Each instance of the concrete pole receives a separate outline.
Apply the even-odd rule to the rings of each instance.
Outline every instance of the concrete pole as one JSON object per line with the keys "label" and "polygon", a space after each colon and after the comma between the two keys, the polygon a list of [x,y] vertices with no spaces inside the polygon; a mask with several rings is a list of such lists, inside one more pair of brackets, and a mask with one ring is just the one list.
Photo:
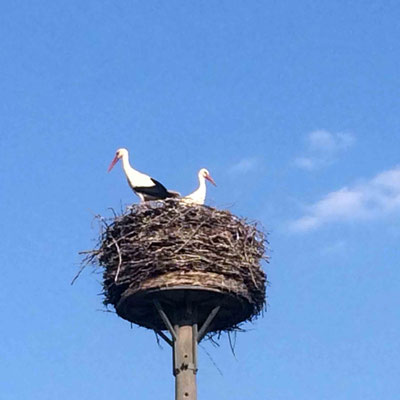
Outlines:
{"label": "concrete pole", "polygon": [[175,377],[175,400],[197,400],[197,386],[196,382],[197,366],[197,346],[207,333],[212,322],[219,311],[221,306],[214,307],[199,330],[198,325],[197,307],[186,299],[186,306],[175,310],[174,321],[174,327],[157,298],[153,302],[161,318],[171,335],[172,339],[170,339],[161,331],[156,331],[165,341],[173,347],[173,374]]}
{"label": "concrete pole", "polygon": [[197,394],[196,378],[197,368],[197,324],[193,325],[175,325],[175,330],[177,338],[174,343],[174,350],[173,354],[174,360],[175,390],[175,400],[197,400]]}

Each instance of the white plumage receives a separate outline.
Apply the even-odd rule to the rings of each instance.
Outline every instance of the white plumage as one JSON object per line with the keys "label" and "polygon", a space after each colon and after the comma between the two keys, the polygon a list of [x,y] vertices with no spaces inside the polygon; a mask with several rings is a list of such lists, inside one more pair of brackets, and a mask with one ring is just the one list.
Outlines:
{"label": "white plumage", "polygon": [[198,204],[203,205],[205,201],[206,195],[206,184],[205,180],[208,179],[206,180],[210,181],[215,187],[216,185],[208,170],[204,168],[203,168],[198,171],[199,186],[194,192],[186,196],[181,199],[184,203],[191,204]]}
{"label": "white plumage", "polygon": [[122,165],[129,185],[142,201],[146,201],[164,199],[172,197],[180,197],[179,193],[167,190],[162,184],[149,176],[134,169],[129,162],[129,155],[128,150],[124,148],[117,149],[117,151],[115,156],[108,169],[108,173],[121,158],[122,160]]}

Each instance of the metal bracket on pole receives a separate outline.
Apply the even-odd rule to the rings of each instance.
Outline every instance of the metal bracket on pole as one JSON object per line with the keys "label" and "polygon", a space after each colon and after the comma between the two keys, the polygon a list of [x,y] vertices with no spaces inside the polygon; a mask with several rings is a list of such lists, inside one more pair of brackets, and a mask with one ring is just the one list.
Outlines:
{"label": "metal bracket on pole", "polygon": [[[177,340],[174,340],[173,347],[173,375],[176,377],[179,373],[180,371],[178,367],[178,363]],[[179,326],[177,325],[175,326],[176,332],[179,332]]]}
{"label": "metal bracket on pole", "polygon": [[207,330],[215,317],[219,311],[221,306],[216,306],[218,307],[213,308],[206,320],[201,327],[198,333],[197,337],[197,341],[199,344],[202,339],[203,339],[207,332]]}
{"label": "metal bracket on pole", "polygon": [[197,364],[197,346],[202,337],[205,335],[210,324],[217,313],[220,307],[213,309],[201,328],[201,332],[198,332],[197,317],[197,310],[185,295],[185,304],[172,310],[173,314],[171,318],[174,324],[173,326],[171,321],[162,307],[158,299],[154,299],[153,303],[161,319],[171,335],[171,340],[162,330],[154,329],[156,333],[172,346],[173,352],[173,374],[175,377],[175,400],[197,400],[196,384]]}
{"label": "metal bracket on pole", "polygon": [[166,335],[161,331],[159,330],[155,330],[156,334],[160,336],[160,337],[165,340],[164,341],[172,347],[173,347],[173,341]]}
{"label": "metal bracket on pole", "polygon": [[153,302],[161,318],[169,331],[170,332],[174,342],[175,341],[177,340],[177,336],[176,332],[173,327],[168,317],[162,308],[158,300],[154,298]]}
{"label": "metal bracket on pole", "polygon": [[192,329],[192,341],[193,355],[194,373],[196,374],[198,369],[197,360],[197,352],[198,334],[198,327],[197,323],[194,323],[192,327],[193,331]]}

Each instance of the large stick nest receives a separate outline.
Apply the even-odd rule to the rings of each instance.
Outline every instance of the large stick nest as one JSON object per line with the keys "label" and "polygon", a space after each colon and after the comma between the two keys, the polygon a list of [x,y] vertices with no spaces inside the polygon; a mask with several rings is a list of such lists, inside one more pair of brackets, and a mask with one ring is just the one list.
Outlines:
{"label": "large stick nest", "polygon": [[[104,303],[113,305],[117,308],[121,300],[127,294],[181,287],[214,291],[234,297],[246,305],[248,312],[240,319],[251,320],[265,308],[266,276],[260,265],[262,259],[269,261],[265,253],[267,241],[264,233],[258,229],[256,224],[237,217],[231,213],[206,206],[188,205],[176,200],[161,201],[130,206],[125,213],[110,220],[102,219],[104,226],[99,242],[98,248],[88,253],[86,261],[104,268],[103,277]],[[219,328],[227,329],[241,321],[225,321]],[[149,327],[151,323],[142,325]]]}

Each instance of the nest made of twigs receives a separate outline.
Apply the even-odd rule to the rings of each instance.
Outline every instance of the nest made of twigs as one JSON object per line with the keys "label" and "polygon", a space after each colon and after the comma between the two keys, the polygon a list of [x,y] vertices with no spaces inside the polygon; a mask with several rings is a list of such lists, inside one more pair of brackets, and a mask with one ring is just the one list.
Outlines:
{"label": "nest made of twigs", "polygon": [[[221,296],[225,294],[245,306],[243,311],[214,325],[219,330],[228,330],[244,320],[251,320],[264,309],[265,303],[266,275],[261,267],[261,259],[269,261],[265,253],[267,241],[264,233],[258,229],[256,224],[237,217],[228,211],[200,205],[188,205],[176,200],[168,200],[131,206],[121,215],[116,215],[110,220],[102,218],[103,228],[98,248],[88,253],[85,261],[104,268],[103,277],[104,303],[114,305],[118,313],[118,306],[127,295],[140,294],[160,290],[181,288],[198,289],[205,293],[218,292]],[[154,327],[158,323],[145,314],[142,319],[132,321],[147,327]],[[231,309],[226,315],[235,314]]]}

